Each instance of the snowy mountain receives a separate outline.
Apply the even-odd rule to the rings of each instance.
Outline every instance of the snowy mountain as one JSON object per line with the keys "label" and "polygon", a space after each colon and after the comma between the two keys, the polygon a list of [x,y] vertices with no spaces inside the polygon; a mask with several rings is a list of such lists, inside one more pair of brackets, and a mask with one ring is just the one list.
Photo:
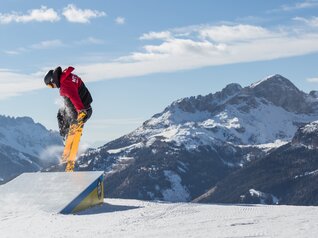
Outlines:
{"label": "snowy mountain", "polygon": [[62,141],[58,133],[48,130],[40,124],[34,122],[30,117],[17,117],[17,118],[2,116],[0,114],[0,183],[12,178],[26,171],[37,171],[57,162],[56,153],[62,149]]}
{"label": "snowy mountain", "polygon": [[317,190],[318,179],[318,121],[314,121],[298,129],[294,137],[291,142],[275,150],[263,158],[255,161],[218,183],[206,193],[194,200],[197,202],[208,202],[237,203],[241,202],[246,203],[283,204],[312,205],[318,205],[318,188]]}
{"label": "snowy mountain", "polygon": [[201,195],[229,175],[245,166],[253,161],[263,157],[274,148],[289,143],[292,139],[299,126],[318,119],[318,101],[316,91],[307,94],[299,90],[287,79],[279,75],[275,75],[243,88],[237,84],[230,84],[221,91],[210,95],[186,98],[175,101],[162,112],[155,115],[134,131],[95,150],[91,150],[82,156],[78,162],[77,170],[106,170],[105,194],[109,197],[148,199],[157,199],[169,201],[189,201]]}
{"label": "snowy mountain", "polygon": [[318,121],[314,121],[314,122],[308,124],[300,128],[299,129],[296,133],[292,141],[292,145],[295,146],[304,146],[308,148],[309,149],[318,149]]}

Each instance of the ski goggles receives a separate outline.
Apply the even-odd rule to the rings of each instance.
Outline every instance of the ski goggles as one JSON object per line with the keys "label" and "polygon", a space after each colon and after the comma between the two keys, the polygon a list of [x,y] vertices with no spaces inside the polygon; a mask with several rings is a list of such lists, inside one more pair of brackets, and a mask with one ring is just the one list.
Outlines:
{"label": "ski goggles", "polygon": [[55,88],[55,85],[54,84],[50,82],[51,83],[49,83],[46,85],[50,88]]}

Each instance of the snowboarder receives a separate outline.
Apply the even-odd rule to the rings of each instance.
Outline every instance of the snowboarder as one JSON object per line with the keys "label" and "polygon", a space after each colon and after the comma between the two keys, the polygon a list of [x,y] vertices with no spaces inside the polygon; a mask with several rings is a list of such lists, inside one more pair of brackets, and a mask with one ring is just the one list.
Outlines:
{"label": "snowboarder", "polygon": [[46,85],[51,88],[59,88],[60,94],[64,99],[65,107],[59,109],[57,116],[59,129],[60,133],[64,140],[68,133],[70,126],[77,121],[78,117],[80,113],[84,115],[83,122],[84,123],[91,117],[92,113],[91,103],[93,101],[90,93],[81,78],[74,74],[73,75],[74,68],[70,66],[63,71],[60,66],[53,70],[49,70],[44,79]]}
{"label": "snowboarder", "polygon": [[79,77],[71,72],[75,69],[71,66],[62,71],[60,66],[55,69],[48,71],[44,79],[46,85],[51,88],[59,88],[61,97],[64,97],[64,101],[65,107],[59,109],[57,116],[60,134],[65,141],[65,145],[61,160],[62,163],[66,163],[66,172],[73,172],[80,139],[84,124],[92,115],[92,111],[91,104],[93,100],[90,93],[83,82],[80,77]]}

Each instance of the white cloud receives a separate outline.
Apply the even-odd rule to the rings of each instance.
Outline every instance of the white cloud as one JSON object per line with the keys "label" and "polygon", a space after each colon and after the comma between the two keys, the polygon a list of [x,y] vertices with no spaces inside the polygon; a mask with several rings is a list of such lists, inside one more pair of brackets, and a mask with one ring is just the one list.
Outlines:
{"label": "white cloud", "polygon": [[317,8],[318,6],[318,1],[316,0],[304,0],[295,3],[287,4],[282,5],[278,8],[267,11],[267,13],[274,13],[289,12],[301,10],[306,9],[310,9]]}
{"label": "white cloud", "polygon": [[[155,73],[174,72],[180,70],[188,70],[203,67],[248,62],[262,61],[303,55],[318,52],[318,31],[314,28],[308,29],[308,25],[286,27],[275,30],[253,25],[223,25],[217,26],[193,26],[180,29],[176,29],[165,31],[144,33],[139,39],[157,39],[160,41],[142,46],[142,50],[134,52],[111,61],[107,60],[98,60],[98,63],[86,63],[74,65],[76,69],[75,73],[80,75],[86,81],[95,81],[126,77],[140,76]],[[23,87],[19,87],[23,84],[24,78],[29,79],[29,75],[18,75],[8,72],[4,76],[2,71],[0,78],[12,78],[18,81],[0,81],[1,95],[3,97],[2,93],[8,97],[6,86],[12,92],[20,93],[22,89],[28,91]],[[14,85],[9,85],[8,82],[14,82],[17,84],[16,91]],[[40,78],[43,78],[46,71],[44,69]],[[29,90],[36,89],[35,86]],[[224,29],[223,34],[221,29]]]}
{"label": "white cloud", "polygon": [[226,50],[226,44],[215,44],[211,42],[207,41],[196,41],[189,39],[179,39],[173,38],[175,39],[170,39],[159,45],[148,45],[144,46],[145,52],[137,52],[133,53],[129,56],[123,57],[118,60],[121,61],[140,61],[138,62],[166,59],[177,56],[180,57],[185,57],[204,56],[204,57],[208,55],[213,56],[220,54]]}
{"label": "white cloud", "polygon": [[33,50],[41,50],[55,48],[65,46],[63,42],[57,39],[55,40],[50,40],[44,41],[25,47],[21,47],[14,50],[5,50],[4,53],[8,55],[19,55],[23,53],[29,52]]}
{"label": "white cloud", "polygon": [[4,53],[8,55],[19,55],[21,52],[17,50],[5,50]]}
{"label": "white cloud", "polygon": [[143,34],[140,38],[140,40],[157,40],[157,39],[161,40],[170,39],[171,37],[171,33],[168,31],[164,31],[160,32],[151,32]]}
{"label": "white cloud", "polygon": [[314,78],[307,78],[309,79],[305,80],[311,83],[318,83],[318,77]]}
{"label": "white cloud", "polygon": [[101,45],[105,43],[104,40],[93,37],[89,37],[87,38],[76,42],[76,44],[80,45],[89,44],[97,45]]}
{"label": "white cloud", "polygon": [[94,18],[106,16],[106,13],[102,11],[93,10],[89,9],[80,9],[75,6],[76,5],[70,4],[68,6],[64,8],[63,13],[62,13],[68,21],[76,23],[89,23],[91,18]]}
{"label": "white cloud", "polygon": [[25,92],[27,92],[42,88],[44,87],[43,80],[37,75],[36,74],[32,75],[28,75],[11,71],[7,69],[0,69],[0,100],[3,99],[10,97],[19,95]]}
{"label": "white cloud", "polygon": [[[18,55],[22,53],[29,52],[32,50],[42,50],[55,48],[62,47],[66,47],[69,45],[64,44],[61,40],[57,39],[53,40],[48,40],[44,41],[25,47],[21,47],[17,49],[13,50],[8,50],[4,51],[5,54],[10,55]],[[74,44],[81,45],[85,45],[90,44],[99,45],[104,44],[104,41],[100,39],[92,37],[89,37],[85,39],[78,41],[72,43]]]}
{"label": "white cloud", "polygon": [[28,10],[28,14],[20,14],[16,12],[5,14],[0,13],[0,23],[3,24],[8,24],[12,22],[23,23],[25,23],[33,21],[44,22],[46,21],[51,22],[55,22],[60,20],[60,18],[55,10],[51,8],[47,8],[46,6],[43,6],[39,9]]}
{"label": "white cloud", "polygon": [[[0,24],[8,24],[13,22],[22,23],[27,23],[32,21],[43,22],[55,22],[60,20],[60,16],[53,8],[49,8],[45,6],[40,6],[42,8],[29,10],[27,14],[23,14],[18,12],[4,13],[0,13]],[[74,4],[70,4],[64,8],[62,13],[66,19],[70,22],[79,23],[89,23],[91,18],[94,18],[106,16],[106,12],[88,9],[81,9],[77,8]],[[117,18],[119,24],[125,23],[125,18]]]}
{"label": "white cloud", "polygon": [[126,21],[124,17],[117,17],[115,20],[116,24],[122,25],[125,24]]}
{"label": "white cloud", "polygon": [[160,32],[152,32],[143,34],[139,39],[161,39],[161,42],[157,44],[150,44],[143,46],[143,51],[134,52],[129,55],[123,56],[112,62],[93,64],[78,65],[77,68],[89,81],[95,81],[122,77],[139,76],[154,73],[160,73],[191,69],[203,67],[246,62],[269,60],[287,57],[303,55],[311,53],[318,52],[318,32],[314,32],[306,33],[306,30],[296,30],[292,27],[284,30],[272,30],[258,26],[246,25],[240,25],[232,26],[222,25],[220,26],[199,26]]}
{"label": "white cloud", "polygon": [[29,48],[36,49],[47,49],[59,47],[63,46],[63,45],[62,41],[55,39],[57,40],[53,40],[43,41],[39,43],[35,44],[34,44]]}
{"label": "white cloud", "polygon": [[288,5],[285,5],[281,6],[280,10],[285,11],[292,11],[301,9],[305,9],[314,8],[318,7],[318,1],[314,0],[308,0],[304,1]]}
{"label": "white cloud", "polygon": [[296,17],[292,19],[294,20],[306,23],[308,25],[314,27],[318,27],[318,17],[312,17],[308,19],[308,18],[299,17]]}
{"label": "white cloud", "polygon": [[266,38],[273,37],[277,34],[272,32],[262,27],[250,25],[243,25],[239,24],[241,25],[236,25],[232,26],[224,25],[219,26],[205,27],[201,29],[198,30],[199,33],[201,37],[212,40],[218,42],[228,42],[247,41],[255,39],[261,39]]}

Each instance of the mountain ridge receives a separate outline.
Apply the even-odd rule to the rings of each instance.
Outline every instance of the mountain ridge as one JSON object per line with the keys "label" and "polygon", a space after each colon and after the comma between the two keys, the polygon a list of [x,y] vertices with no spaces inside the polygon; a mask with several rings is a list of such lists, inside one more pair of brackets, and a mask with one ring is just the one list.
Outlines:
{"label": "mountain ridge", "polygon": [[292,141],[287,144],[276,149],[271,153],[261,159],[257,160],[238,171],[232,174],[199,197],[193,200],[193,202],[210,203],[241,203],[285,204],[310,205],[318,205],[318,191],[317,187],[318,177],[318,160],[317,156],[318,150],[317,138],[318,126],[318,121],[314,121],[299,128],[296,133]]}

